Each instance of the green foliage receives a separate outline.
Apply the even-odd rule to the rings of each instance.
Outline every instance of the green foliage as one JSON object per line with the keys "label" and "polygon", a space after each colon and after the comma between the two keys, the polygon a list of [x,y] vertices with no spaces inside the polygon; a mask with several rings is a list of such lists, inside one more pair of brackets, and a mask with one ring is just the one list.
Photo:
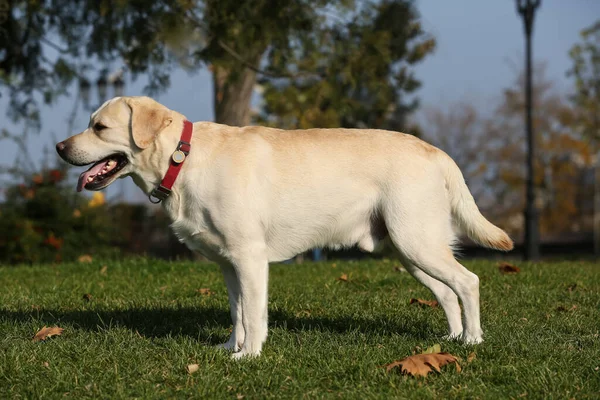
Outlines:
{"label": "green foliage", "polygon": [[[520,264],[521,274],[501,275],[492,261],[466,262],[466,266],[480,276],[484,343],[473,347],[441,339],[447,327],[442,308],[422,308],[408,303],[410,298],[432,299],[430,292],[406,273],[394,272],[395,262],[373,261],[273,265],[270,272],[269,335],[261,358],[234,363],[227,352],[211,347],[227,340],[231,326],[228,297],[218,266],[194,262],[170,263],[146,259],[111,261],[98,260],[86,266],[71,264],[0,269],[0,398],[153,399],[191,398],[206,399],[341,399],[595,399],[600,393],[600,365],[599,308],[600,276],[597,263],[583,262]],[[447,367],[423,380],[386,372],[382,366],[437,344],[461,359],[462,373]],[[30,338],[45,325],[65,328],[63,335],[43,343],[33,343]],[[187,364],[199,363],[199,370],[191,375],[186,371]],[[198,288],[211,288],[213,295],[200,295]],[[349,274],[348,283],[335,280],[343,273]],[[88,301],[82,298],[84,293],[92,294]],[[469,362],[472,351],[477,356]]]}
{"label": "green foliage", "polygon": [[65,260],[73,260],[84,254],[107,256],[116,252],[115,246],[121,238],[115,234],[116,229],[111,223],[108,208],[101,193],[97,193],[91,200],[74,193],[73,187],[65,181],[65,170],[53,169],[34,175],[21,184],[11,186],[6,191],[6,197],[0,212],[0,262],[9,263],[25,263],[58,262]]}
{"label": "green foliage", "polygon": [[[164,0],[151,2],[138,0],[98,1],[53,0],[37,1],[16,0],[10,3],[0,49],[6,52],[5,60],[0,65],[0,84],[9,89],[14,116],[37,121],[38,99],[51,102],[76,79],[89,81],[91,73],[113,62],[122,63],[135,76],[143,72],[151,78],[148,89],[151,94],[169,87],[171,70],[179,65],[191,71],[209,65],[213,74],[216,121],[236,125],[250,123],[250,101],[258,73],[268,88],[266,106],[262,116],[273,124],[270,114],[283,126],[295,125],[395,127],[402,124],[404,116],[417,105],[403,96],[414,91],[420,85],[408,67],[422,59],[433,49],[435,42],[422,32],[411,0],[368,1],[356,3],[352,0],[294,0],[290,1],[262,0],[243,2],[236,0]],[[302,118],[276,106],[277,102],[297,107]]]}
{"label": "green foliage", "polygon": [[587,137],[596,141],[600,139],[600,20],[588,28],[584,29],[581,33],[582,42],[575,45],[570,51],[573,66],[569,73],[575,80],[575,94],[572,99],[578,110],[576,123],[579,130]]}
{"label": "green foliage", "polygon": [[418,20],[418,15],[411,1],[386,1],[362,3],[358,11],[348,11],[342,15],[344,22],[339,24],[340,16],[325,18],[322,24],[326,27],[319,31],[300,36],[297,41],[290,41],[270,48],[268,54],[269,65],[276,70],[283,69],[296,79],[276,80],[265,78],[261,80],[264,86],[264,108],[257,119],[261,122],[285,128],[336,127],[363,127],[402,130],[405,126],[405,118],[417,105],[417,101],[406,98],[421,86],[410,67],[420,61],[435,49],[435,40],[423,31]]}

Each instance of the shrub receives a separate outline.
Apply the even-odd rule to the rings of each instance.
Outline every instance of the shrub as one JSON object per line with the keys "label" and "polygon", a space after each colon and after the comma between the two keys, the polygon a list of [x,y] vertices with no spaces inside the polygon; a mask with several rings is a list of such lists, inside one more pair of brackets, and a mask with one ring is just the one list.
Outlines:
{"label": "shrub", "polygon": [[4,202],[0,210],[0,262],[13,263],[59,262],[63,260],[74,260],[84,254],[103,256],[113,255],[117,252],[118,238],[109,210],[102,193],[96,191],[90,199],[75,192],[72,185],[67,182],[65,168],[57,168],[43,171],[27,178],[24,182],[7,188]]}

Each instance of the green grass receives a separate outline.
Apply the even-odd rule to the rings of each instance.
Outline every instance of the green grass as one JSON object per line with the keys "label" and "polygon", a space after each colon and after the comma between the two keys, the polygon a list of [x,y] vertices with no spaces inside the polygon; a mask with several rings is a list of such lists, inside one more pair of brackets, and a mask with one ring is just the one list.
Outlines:
{"label": "green grass", "polygon": [[[432,298],[430,293],[405,273],[394,271],[395,261],[340,262],[297,265],[276,265],[271,268],[269,338],[260,358],[236,362],[212,346],[228,339],[230,325],[226,289],[217,266],[187,262],[175,263],[138,259],[109,264],[106,273],[101,272],[102,263],[23,267],[0,267],[0,398],[113,398],[238,398],[400,398],[422,399],[471,398],[520,398],[537,399],[600,398],[600,265],[580,262],[521,264],[522,272],[516,275],[501,275],[493,262],[466,262],[467,267],[480,276],[484,343],[473,347],[441,340],[447,326],[441,309],[408,305],[410,297]],[[437,343],[462,359],[463,373],[456,373],[453,366],[443,368],[441,373],[418,379],[385,372],[381,366],[411,354],[416,347],[425,348]],[[64,335],[36,344],[30,339],[43,325],[57,325],[64,328]],[[190,376],[184,367],[194,362],[201,368]],[[197,294],[198,288],[209,288],[215,293],[209,296]],[[343,273],[349,274],[349,283],[335,280]],[[477,356],[470,364],[465,361],[472,351]],[[86,292],[93,296],[89,302],[81,298]]]}

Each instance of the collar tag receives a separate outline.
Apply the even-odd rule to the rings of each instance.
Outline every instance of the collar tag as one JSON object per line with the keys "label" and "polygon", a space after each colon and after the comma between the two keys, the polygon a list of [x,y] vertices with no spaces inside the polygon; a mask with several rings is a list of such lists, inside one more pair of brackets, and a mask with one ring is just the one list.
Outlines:
{"label": "collar tag", "polygon": [[183,162],[185,160],[186,156],[184,152],[180,150],[176,150],[172,155],[172,161],[177,164],[179,164]]}

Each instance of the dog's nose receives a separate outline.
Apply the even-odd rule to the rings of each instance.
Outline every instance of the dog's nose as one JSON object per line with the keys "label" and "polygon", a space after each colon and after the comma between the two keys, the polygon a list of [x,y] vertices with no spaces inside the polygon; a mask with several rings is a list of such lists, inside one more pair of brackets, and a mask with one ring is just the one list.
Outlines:
{"label": "dog's nose", "polygon": [[64,150],[66,146],[64,142],[60,142],[56,144],[56,149],[59,154],[61,154]]}

